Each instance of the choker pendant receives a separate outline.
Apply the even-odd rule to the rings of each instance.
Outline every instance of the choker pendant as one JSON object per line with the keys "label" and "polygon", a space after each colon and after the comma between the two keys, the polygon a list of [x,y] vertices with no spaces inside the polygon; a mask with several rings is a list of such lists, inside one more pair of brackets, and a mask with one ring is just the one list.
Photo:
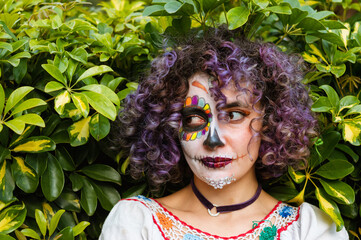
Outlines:
{"label": "choker pendant", "polygon": [[[215,217],[222,213],[230,212],[239,210],[244,208],[250,205],[256,201],[260,195],[262,188],[260,184],[258,184],[258,187],[256,192],[254,196],[250,199],[244,202],[237,204],[221,206],[215,205],[213,204],[201,194],[195,185],[194,182],[193,177],[191,180],[191,186],[193,191],[195,195],[198,199],[207,209],[210,216]],[[212,213],[211,210],[216,207],[216,213]]]}

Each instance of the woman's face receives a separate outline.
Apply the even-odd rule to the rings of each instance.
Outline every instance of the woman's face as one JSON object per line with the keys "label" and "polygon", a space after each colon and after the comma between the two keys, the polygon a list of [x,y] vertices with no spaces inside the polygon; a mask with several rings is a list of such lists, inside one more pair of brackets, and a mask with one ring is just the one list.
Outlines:
{"label": "woman's face", "polygon": [[[179,134],[181,141],[181,145],[187,162],[193,172],[198,178],[217,189],[247,176],[253,176],[255,159],[257,159],[260,145],[260,138],[252,137],[254,133],[250,128],[251,120],[257,118],[252,124],[253,129],[257,131],[261,130],[262,125],[261,114],[253,109],[250,100],[249,91],[238,91],[231,84],[221,91],[227,98],[226,106],[222,109],[227,113],[228,119],[219,120],[216,107],[216,103],[210,94],[209,87],[209,75],[199,72],[192,76],[189,80],[189,89],[182,112],[183,119]],[[256,103],[256,108],[259,107]]]}

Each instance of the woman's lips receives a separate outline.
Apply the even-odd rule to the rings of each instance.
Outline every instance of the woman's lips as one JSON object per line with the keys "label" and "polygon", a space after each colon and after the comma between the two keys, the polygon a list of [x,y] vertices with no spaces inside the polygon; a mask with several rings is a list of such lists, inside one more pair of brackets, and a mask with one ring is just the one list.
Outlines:
{"label": "woman's lips", "polygon": [[199,160],[206,166],[210,168],[219,168],[224,167],[230,163],[232,162],[232,158],[218,157],[205,157]]}

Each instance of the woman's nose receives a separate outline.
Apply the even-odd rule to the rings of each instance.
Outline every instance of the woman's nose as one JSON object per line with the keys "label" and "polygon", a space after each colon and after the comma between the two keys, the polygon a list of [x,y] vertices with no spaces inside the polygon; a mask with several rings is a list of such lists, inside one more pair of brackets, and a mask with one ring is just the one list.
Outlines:
{"label": "woman's nose", "polygon": [[213,150],[214,149],[217,147],[225,146],[224,145],[224,144],[221,140],[218,134],[216,129],[210,128],[209,131],[208,135],[206,139],[203,144],[203,145],[208,147]]}

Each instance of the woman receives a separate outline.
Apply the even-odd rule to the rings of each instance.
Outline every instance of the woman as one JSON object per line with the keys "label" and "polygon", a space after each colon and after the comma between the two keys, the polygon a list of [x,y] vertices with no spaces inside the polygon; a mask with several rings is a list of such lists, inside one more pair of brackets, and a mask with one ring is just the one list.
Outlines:
{"label": "woman", "polygon": [[131,173],[136,178],[146,176],[151,187],[157,191],[168,182],[190,181],[189,185],[177,192],[156,200],[140,196],[120,201],[113,209],[105,222],[100,239],[112,240],[121,239],[159,239],[182,240],[221,239],[308,239],[348,239],[346,231],[336,232],[335,225],[327,215],[312,205],[305,203],[298,207],[293,207],[279,201],[262,190],[258,179],[279,176],[290,166],[298,168],[306,163],[312,138],[316,136],[315,128],[316,122],[310,110],[310,101],[307,90],[301,83],[303,62],[297,56],[289,56],[280,52],[273,45],[249,42],[226,31],[215,30],[201,39],[194,39],[154,60],[149,74],[140,84],[138,90],[127,98],[124,109],[120,115],[119,145],[129,149]]}

